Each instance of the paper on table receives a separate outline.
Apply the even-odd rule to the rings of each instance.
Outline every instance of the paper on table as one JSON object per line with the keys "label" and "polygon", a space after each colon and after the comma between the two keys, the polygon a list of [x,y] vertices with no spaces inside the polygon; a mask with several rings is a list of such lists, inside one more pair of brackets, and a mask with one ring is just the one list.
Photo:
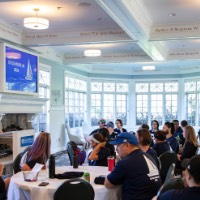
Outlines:
{"label": "paper on table", "polygon": [[32,168],[31,172],[39,172],[42,168],[44,165],[42,164],[36,163],[34,167]]}
{"label": "paper on table", "polygon": [[37,175],[44,165],[42,164],[36,163],[34,167],[32,169],[28,175],[27,173],[26,179],[31,180],[33,180]]}

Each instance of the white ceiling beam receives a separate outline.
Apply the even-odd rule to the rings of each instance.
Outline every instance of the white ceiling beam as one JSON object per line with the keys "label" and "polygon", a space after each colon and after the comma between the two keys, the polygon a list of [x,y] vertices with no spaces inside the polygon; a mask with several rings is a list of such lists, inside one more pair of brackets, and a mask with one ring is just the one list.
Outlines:
{"label": "white ceiling beam", "polygon": [[110,1],[104,0],[96,0],[99,5],[113,18],[130,37],[135,40],[138,40],[138,45],[155,61],[160,61],[165,60],[165,53],[166,51],[165,46],[160,45],[162,44],[149,43],[149,35],[151,28],[151,21],[148,13],[141,0],[108,0]]}
{"label": "white ceiling beam", "polygon": [[125,31],[119,28],[120,29],[96,29],[90,30],[92,29],[71,30],[59,30],[53,31],[48,30],[40,32],[33,31],[31,32],[23,32],[22,37],[22,41],[23,45],[32,46],[51,46],[72,44],[89,43],[95,43],[110,42],[129,41],[133,42],[133,39],[132,39],[127,35]]}

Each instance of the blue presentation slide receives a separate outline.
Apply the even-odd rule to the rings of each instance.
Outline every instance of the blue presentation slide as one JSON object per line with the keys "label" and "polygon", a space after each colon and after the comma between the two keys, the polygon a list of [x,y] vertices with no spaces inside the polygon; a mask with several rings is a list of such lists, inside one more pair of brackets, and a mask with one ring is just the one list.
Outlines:
{"label": "blue presentation slide", "polygon": [[6,46],[6,90],[16,91],[25,92],[37,93],[37,86],[38,82],[37,78],[38,68],[38,63],[37,61],[38,57],[25,52],[20,51],[16,49],[12,48]]}

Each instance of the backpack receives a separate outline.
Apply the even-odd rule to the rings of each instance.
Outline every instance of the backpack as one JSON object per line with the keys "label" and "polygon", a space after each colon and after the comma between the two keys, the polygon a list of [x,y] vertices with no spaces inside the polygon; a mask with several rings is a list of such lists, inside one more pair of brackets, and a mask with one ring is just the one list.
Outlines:
{"label": "backpack", "polygon": [[69,146],[70,144],[74,152],[74,155],[78,155],[78,160],[80,165],[82,165],[84,162],[86,158],[86,151],[84,150],[80,150],[82,149],[78,148],[76,143],[72,141],[68,142]]}

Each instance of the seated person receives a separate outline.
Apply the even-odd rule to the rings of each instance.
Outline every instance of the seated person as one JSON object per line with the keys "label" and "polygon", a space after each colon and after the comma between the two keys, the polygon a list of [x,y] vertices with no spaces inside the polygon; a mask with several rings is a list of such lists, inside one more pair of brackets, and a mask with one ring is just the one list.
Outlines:
{"label": "seated person", "polygon": [[105,146],[107,142],[106,138],[103,137],[101,133],[96,133],[92,136],[91,137],[91,145],[93,149],[91,153],[90,153],[88,157],[89,163],[89,165],[98,166],[108,166],[107,163],[107,157],[111,156],[110,155],[110,150],[107,148]]}
{"label": "seated person", "polygon": [[140,129],[144,129],[142,128],[149,130],[149,125],[147,124],[142,124],[139,128]]}
{"label": "seated person", "polygon": [[[30,150],[25,153],[22,157],[20,165],[22,170],[24,171],[28,171],[30,170],[34,167],[36,163],[43,164],[45,165],[50,155],[50,146],[51,142],[50,138],[50,134],[46,132],[41,132],[36,139],[33,144]],[[45,169],[45,166],[44,167]]]}
{"label": "seated person", "polygon": [[185,140],[184,141],[183,135],[183,131],[181,127],[180,125],[179,127],[179,120],[175,120],[177,119],[173,120],[175,130],[174,133],[174,137],[176,137],[178,139],[179,143],[179,144],[183,145]]}
{"label": "seated person", "polygon": [[105,147],[109,149],[110,151],[110,156],[112,156],[116,157],[116,153],[115,150],[114,145],[109,144],[110,139],[109,132],[107,128],[100,128],[102,129],[98,129],[100,130],[97,132],[102,134],[104,138],[106,138],[107,143],[106,143]]}
{"label": "seated person", "polygon": [[145,129],[140,129],[136,132],[136,136],[139,142],[139,146],[142,151],[148,153],[154,160],[157,166],[158,168],[159,166],[159,162],[158,160],[156,151],[150,147],[150,146],[152,139],[151,135],[149,131],[150,130],[148,130],[144,128]]}
{"label": "seated person", "polygon": [[[139,128],[138,130],[143,129],[147,129],[149,132],[149,125],[147,124],[142,124]],[[154,139],[153,141],[154,137],[154,133],[150,133],[152,138],[152,140],[150,146],[151,147],[153,147],[154,143]]]}
{"label": "seated person", "polygon": [[183,136],[185,139],[185,145],[184,143],[182,154],[178,154],[177,157],[178,155],[178,160],[181,161],[186,158],[190,158],[194,156],[196,153],[198,145],[198,143],[194,128],[191,126],[186,126],[183,131]]}
{"label": "seated person", "polygon": [[106,120],[102,118],[102,120],[101,118],[98,122],[99,128],[94,130],[90,133],[90,136],[93,135],[93,134],[98,132],[100,130],[98,129],[105,128]]}
{"label": "seated person", "polygon": [[154,134],[155,139],[155,143],[153,147],[153,148],[157,153],[158,158],[162,153],[163,153],[167,151],[170,151],[171,150],[170,146],[166,140],[166,133],[164,131],[160,130],[158,131]]}
{"label": "seated person", "polygon": [[115,123],[117,128],[114,129],[114,132],[118,134],[123,132],[127,132],[127,130],[123,128],[123,123],[121,119],[117,119]]}
{"label": "seated person", "polygon": [[150,133],[152,134],[156,133],[159,129],[159,122],[157,120],[153,120],[151,123],[151,128]]}
{"label": "seated person", "polygon": [[183,189],[175,190],[175,189],[167,191],[159,195],[159,197],[154,197],[153,200],[190,200],[188,199],[195,200],[199,200],[200,198],[200,159],[200,155],[195,155],[197,156],[192,157],[189,161],[184,172],[184,177],[183,179],[186,187]]}
{"label": "seated person", "polygon": [[163,127],[163,129],[166,133],[166,138],[168,139],[166,139],[169,144],[174,152],[177,154],[179,151],[179,143],[177,139],[177,138],[174,137],[174,129],[175,131],[174,127],[174,123],[166,122]]}
{"label": "seated person", "polygon": [[105,125],[108,130],[109,134],[109,140],[114,140],[116,138],[117,134],[117,133],[114,132],[114,123],[111,121],[110,121],[105,124]]}
{"label": "seated person", "polygon": [[122,160],[118,161],[113,170],[105,179],[104,185],[108,188],[112,188],[118,185],[122,185],[122,200],[151,200],[152,198],[157,192],[161,185],[161,181],[159,176],[159,172],[156,166],[152,157],[142,151],[138,146],[138,141],[136,137],[132,134],[125,132],[127,133],[120,133],[115,141],[111,141],[110,143],[116,146],[117,151],[121,159]]}

